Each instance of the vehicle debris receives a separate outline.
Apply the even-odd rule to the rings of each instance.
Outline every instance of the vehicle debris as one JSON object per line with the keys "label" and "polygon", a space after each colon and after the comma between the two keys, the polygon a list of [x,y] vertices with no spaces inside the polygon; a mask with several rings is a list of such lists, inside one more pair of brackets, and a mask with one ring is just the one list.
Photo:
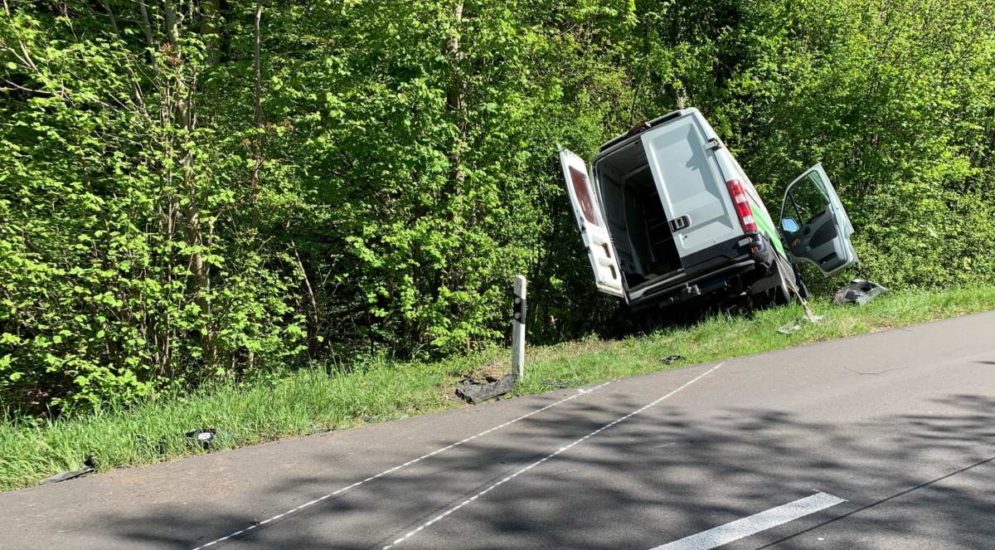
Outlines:
{"label": "vehicle debris", "polygon": [[217,431],[212,428],[201,428],[193,430],[186,433],[186,437],[192,439],[198,443],[199,443],[202,449],[207,450],[217,435]]}
{"label": "vehicle debris", "polygon": [[834,296],[833,302],[838,305],[864,305],[870,302],[877,296],[887,292],[887,288],[864,279],[854,279],[848,284],[837,291]]}
{"label": "vehicle debris", "polygon": [[518,379],[517,373],[511,373],[500,379],[483,383],[479,383],[469,379],[464,380],[460,382],[456,390],[456,394],[465,401],[471,404],[477,404],[498,397],[507,393],[513,389]]}
{"label": "vehicle debris", "polygon": [[805,323],[816,324],[822,320],[823,316],[814,315],[808,312],[803,316],[795,321],[790,322],[778,328],[776,331],[784,335],[789,335],[800,330]]}
{"label": "vehicle debris", "polygon": [[85,459],[82,468],[72,471],[62,472],[41,480],[38,484],[42,485],[66,481],[83,477],[95,471],[96,465],[92,455],[88,455]]}

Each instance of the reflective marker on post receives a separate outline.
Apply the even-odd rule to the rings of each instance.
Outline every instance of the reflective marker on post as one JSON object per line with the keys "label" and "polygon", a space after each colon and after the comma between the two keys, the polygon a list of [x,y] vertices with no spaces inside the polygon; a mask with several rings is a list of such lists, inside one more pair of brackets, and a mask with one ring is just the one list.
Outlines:
{"label": "reflective marker on post", "polygon": [[525,277],[521,275],[516,275],[514,285],[514,313],[512,327],[512,371],[517,374],[519,379],[524,379],[525,345],[525,325],[527,313],[527,304],[526,299],[527,281]]}

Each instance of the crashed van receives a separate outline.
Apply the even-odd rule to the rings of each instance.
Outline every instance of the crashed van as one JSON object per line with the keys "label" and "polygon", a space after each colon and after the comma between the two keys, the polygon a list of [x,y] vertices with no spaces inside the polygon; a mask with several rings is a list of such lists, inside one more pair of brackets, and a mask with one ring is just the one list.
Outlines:
{"label": "crashed van", "polygon": [[679,110],[644,123],[602,145],[590,165],[566,148],[559,152],[567,189],[599,291],[622,298],[630,307],[666,306],[703,296],[763,296],[775,299],[803,291],[795,262],[809,262],[829,276],[858,261],[850,239],[854,229],[822,165],[809,168],[787,187],[777,226],[747,175],[697,108]]}

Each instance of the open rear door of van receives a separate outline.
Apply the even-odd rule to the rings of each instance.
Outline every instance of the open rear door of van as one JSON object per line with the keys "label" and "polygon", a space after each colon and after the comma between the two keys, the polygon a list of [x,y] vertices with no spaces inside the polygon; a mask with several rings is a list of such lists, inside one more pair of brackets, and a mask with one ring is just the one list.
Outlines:
{"label": "open rear door of van", "polygon": [[821,164],[817,164],[806,171],[789,185],[786,191],[780,217],[780,222],[785,244],[793,260],[809,262],[822,271],[827,277],[857,262],[857,256],[850,239],[854,229],[837,194]]}
{"label": "open rear door of van", "polygon": [[560,155],[567,191],[589,255],[597,287],[602,292],[621,297],[625,297],[621,273],[614,247],[611,242],[609,233],[603,218],[601,208],[590,178],[586,163],[577,155],[563,148]]}
{"label": "open rear door of van", "polygon": [[722,242],[728,241],[742,235],[743,231],[716,152],[722,146],[716,134],[701,114],[696,109],[688,109],[675,118],[663,122],[645,132],[641,138],[648,162],[665,212],[669,220],[676,247],[683,264],[687,269],[689,256]]}

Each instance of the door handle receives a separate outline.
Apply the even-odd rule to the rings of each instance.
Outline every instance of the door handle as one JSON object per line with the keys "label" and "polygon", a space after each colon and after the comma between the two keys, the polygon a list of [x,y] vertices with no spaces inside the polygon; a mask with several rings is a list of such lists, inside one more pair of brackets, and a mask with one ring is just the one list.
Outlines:
{"label": "door handle", "polygon": [[690,226],[690,219],[686,214],[670,221],[670,227],[673,232],[679,231],[686,228]]}

